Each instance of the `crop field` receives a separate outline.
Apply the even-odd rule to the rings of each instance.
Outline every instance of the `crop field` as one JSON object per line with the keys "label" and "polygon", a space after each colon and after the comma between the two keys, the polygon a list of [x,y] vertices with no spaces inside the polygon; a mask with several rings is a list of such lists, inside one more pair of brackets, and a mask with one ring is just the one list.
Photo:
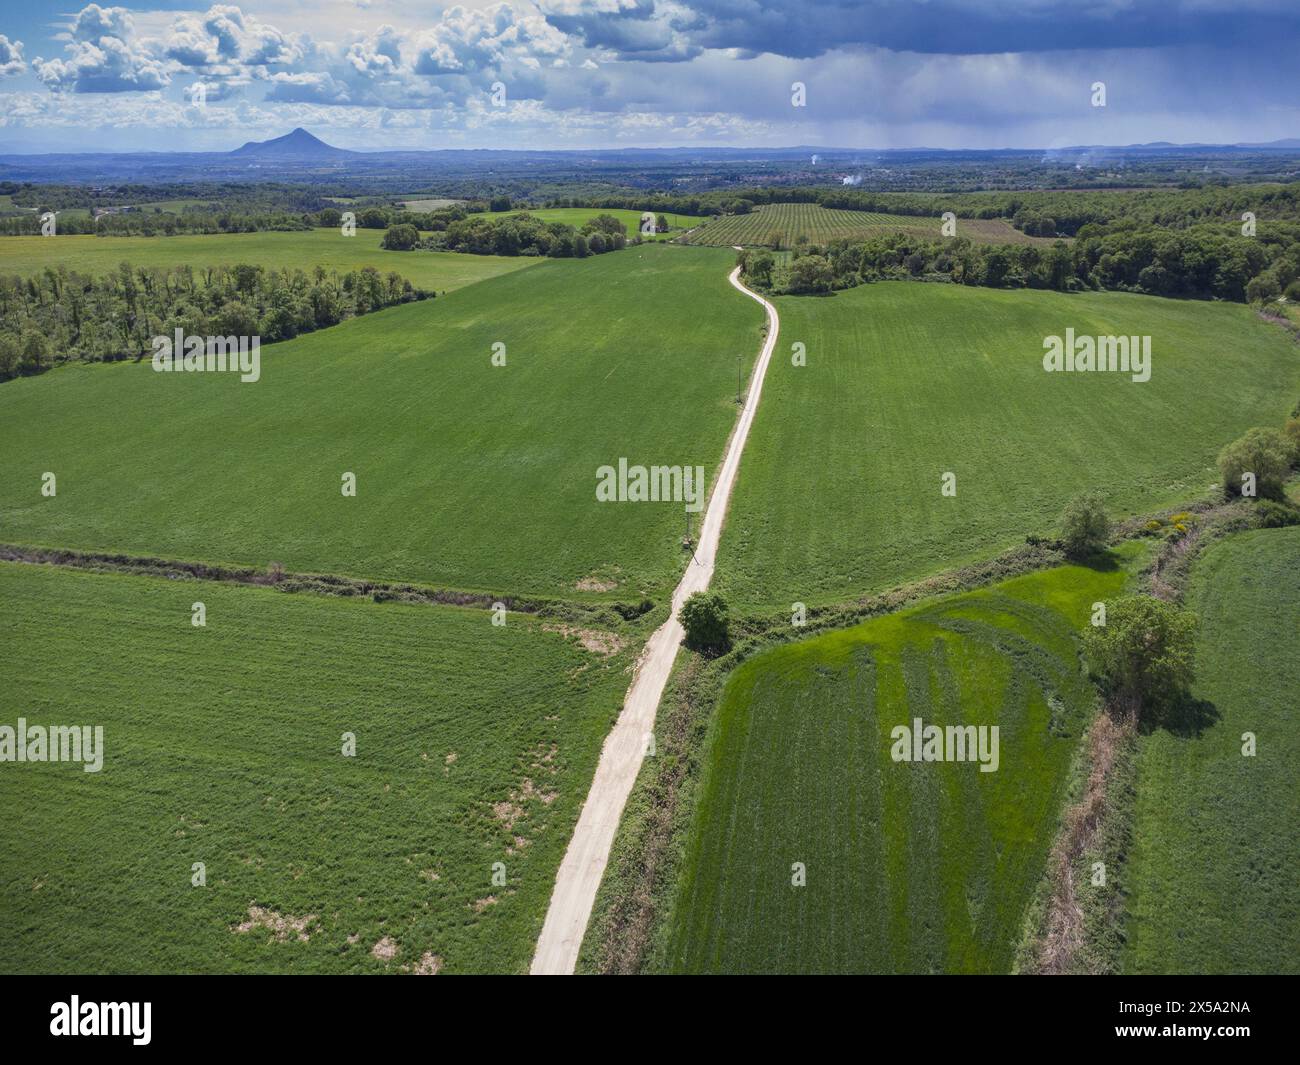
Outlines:
{"label": "crop field", "polygon": [[[714,716],[671,929],[667,969],[690,972],[785,973],[1008,972],[1024,914],[1047,857],[1070,757],[1093,706],[1092,688],[1080,670],[1076,641],[1093,603],[1119,594],[1126,580],[1122,567],[1101,571],[1072,566],[1039,573],[782,647],[748,660],[731,675]],[[999,726],[999,768],[985,773],[975,761],[893,761],[891,730],[917,719],[942,726]],[[792,886],[792,863],[805,866],[806,886]]]}
{"label": "crop field", "polygon": [[160,268],[191,266],[201,275],[204,267],[250,263],[272,268],[297,268],[309,273],[318,266],[342,271],[373,267],[383,272],[396,271],[417,286],[440,293],[538,264],[537,258],[485,256],[423,251],[398,252],[381,249],[382,231],[358,229],[354,237],[344,237],[338,229],[319,229],[305,232],[269,232],[157,237],[36,236],[0,238],[0,274],[28,275],[50,268],[102,275],[116,269],[123,261],[139,267]]}
{"label": "crop field", "polygon": [[[1300,625],[1300,528],[1252,531],[1216,544],[1197,562],[1189,600],[1201,618],[1196,695],[1202,702],[1203,727],[1162,728],[1140,739],[1134,845],[1129,860],[1125,970],[1142,973],[1295,973],[1300,970],[1300,891],[1294,873],[1294,858],[1300,851],[1300,793],[1297,788],[1300,742],[1295,726],[1295,698],[1300,689],[1300,661],[1294,652]],[[1253,732],[1258,748],[1254,757],[1243,756],[1243,736]]]}
{"label": "crop field", "polygon": [[[790,247],[802,236],[815,245],[838,239],[863,238],[886,231],[901,230],[927,237],[940,237],[940,221],[937,215],[933,218],[825,208],[817,204],[792,203],[759,206],[748,214],[723,216],[711,219],[689,238],[691,244],[717,246],[756,245]],[[1004,221],[959,219],[956,232],[977,242],[1052,244],[1049,238],[1029,238]]]}
{"label": "crop field", "polygon": [[[5,972],[242,972],[521,971],[526,968],[562,853],[587,788],[605,732],[621,704],[629,652],[603,657],[519,614],[497,628],[484,610],[374,603],[207,582],[176,582],[1,562],[0,719],[10,725],[102,725],[102,768],[95,774],[67,761],[5,766],[0,785],[7,826],[0,884]],[[206,606],[206,628],[190,625],[195,600]],[[203,863],[207,885],[191,886],[195,862]],[[355,734],[355,757],[343,756],[344,733]],[[495,862],[504,863],[505,884],[492,884]]]}
{"label": "crop field", "polygon": [[[779,297],[782,329],[723,535],[717,584],[730,601],[779,607],[840,601],[989,556],[1034,534],[1055,535],[1065,504],[1078,492],[1097,489],[1117,518],[1197,497],[1217,480],[1217,451],[1251,426],[1279,424],[1300,393],[1300,351],[1283,330],[1259,320],[1249,307],[1111,293],[1074,295],[895,282],[862,286],[827,298]],[[1079,335],[1150,335],[1152,340],[1151,380],[1139,383],[1120,373],[1045,373],[1042,364],[1044,336],[1062,335],[1069,326]],[[806,345],[806,366],[791,365],[791,344]],[[942,495],[942,477],[954,473],[956,496]]]}
{"label": "crop field", "polygon": [[[640,229],[643,212],[629,209],[573,208],[544,208],[540,209],[520,209],[500,213],[505,216],[526,213],[545,222],[557,222],[580,228],[588,221],[600,215],[608,214],[623,221],[628,237],[636,236]],[[668,240],[679,234],[681,230],[688,229],[702,221],[703,217],[656,211],[656,219],[662,213],[670,228],[669,232],[645,238],[649,240]]]}
{"label": "crop field", "polygon": [[[245,384],[233,373],[155,373],[147,359],[138,364],[72,365],[0,386],[0,541],[262,566],[278,561],[288,570],[414,581],[495,594],[658,596],[674,584],[682,566],[683,502],[598,502],[596,470],[605,465],[701,466],[711,482],[734,418],[738,366],[745,373],[758,349],[762,310],[728,285],[729,252],[664,246],[641,247],[587,260],[553,260],[423,303],[394,308],[263,349],[260,380]],[[40,493],[44,472],[56,474],[56,496]],[[356,475],[356,496],[343,495],[345,472]],[[506,366],[493,366],[494,344],[505,344]]]}

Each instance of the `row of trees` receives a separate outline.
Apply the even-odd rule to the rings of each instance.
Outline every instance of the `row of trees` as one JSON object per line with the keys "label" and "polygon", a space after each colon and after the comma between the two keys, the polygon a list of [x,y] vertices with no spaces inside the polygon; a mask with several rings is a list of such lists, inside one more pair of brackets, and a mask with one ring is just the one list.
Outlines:
{"label": "row of trees", "polygon": [[[310,229],[317,223],[318,215],[279,212],[249,213],[228,210],[173,213],[151,210],[133,210],[122,213],[102,214],[97,218],[63,212],[55,214],[55,235],[138,236],[169,236],[183,234],[209,234],[278,231],[302,231]],[[42,211],[0,218],[0,236],[21,236],[42,235]]]}
{"label": "row of trees", "polygon": [[1150,227],[1058,242],[1051,246],[975,244],[965,238],[928,238],[896,232],[858,241],[837,241],[826,247],[810,246],[800,249],[783,265],[765,249],[742,251],[740,261],[746,278],[759,288],[784,293],[821,293],[882,279],[923,279],[995,287],[1023,287],[1061,290],[1120,290],[1186,298],[1261,301],[1285,294],[1291,299],[1300,299],[1300,224],[1280,224],[1269,239],[1242,236],[1224,225],[1209,224],[1185,230],[1163,230]]}
{"label": "row of trees", "polygon": [[432,297],[396,273],[380,274],[373,266],[340,274],[318,266],[309,274],[297,269],[268,270],[256,265],[213,266],[198,272],[187,265],[166,270],[122,265],[103,277],[50,268],[32,277],[0,276],[0,379],[39,372],[61,361],[117,361],[151,354],[153,337],[172,336],[179,327],[186,335],[259,336],[264,343],[287,339],[392,305]]}

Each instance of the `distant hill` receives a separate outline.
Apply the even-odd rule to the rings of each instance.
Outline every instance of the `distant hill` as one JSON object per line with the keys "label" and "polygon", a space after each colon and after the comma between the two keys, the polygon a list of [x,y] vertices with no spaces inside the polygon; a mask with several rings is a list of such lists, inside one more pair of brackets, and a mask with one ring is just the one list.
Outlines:
{"label": "distant hill", "polygon": [[228,154],[234,156],[264,159],[300,160],[323,159],[336,159],[351,156],[357,153],[329,145],[300,127],[283,136],[262,142],[250,141]]}

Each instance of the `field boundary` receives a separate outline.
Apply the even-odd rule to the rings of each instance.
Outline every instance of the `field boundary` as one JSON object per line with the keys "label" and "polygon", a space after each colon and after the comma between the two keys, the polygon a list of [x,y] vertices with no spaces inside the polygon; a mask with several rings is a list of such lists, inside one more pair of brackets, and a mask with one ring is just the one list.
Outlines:
{"label": "field boundary", "polygon": [[288,573],[272,563],[266,570],[249,566],[230,566],[115,553],[77,551],[73,549],[29,547],[0,543],[0,561],[157,577],[164,579],[230,583],[273,588],[277,590],[337,597],[370,598],[376,602],[397,602],[413,604],[491,608],[499,602],[512,612],[541,615],[550,613],[611,610],[630,621],[652,610],[655,604],[647,600],[635,604],[539,597],[522,597],[356,578],[328,573]]}

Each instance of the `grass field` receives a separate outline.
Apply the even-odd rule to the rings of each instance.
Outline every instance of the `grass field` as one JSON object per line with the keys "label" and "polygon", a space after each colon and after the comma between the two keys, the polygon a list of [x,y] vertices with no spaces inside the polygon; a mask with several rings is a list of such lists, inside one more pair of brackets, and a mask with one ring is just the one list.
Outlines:
{"label": "grass field", "polygon": [[110,272],[123,262],[150,268],[165,268],[189,265],[200,271],[208,266],[252,263],[271,268],[297,268],[309,272],[319,265],[328,269],[349,270],[370,266],[385,272],[396,271],[415,285],[441,293],[539,263],[537,258],[467,255],[451,253],[386,251],[380,247],[381,231],[358,229],[354,237],[344,237],[336,229],[319,229],[306,232],[268,232],[245,234],[188,235],[165,237],[118,237],[74,236],[0,238],[0,274],[30,275],[49,267],[64,265],[70,270],[95,274]]}
{"label": "grass field", "polygon": [[[940,220],[938,216],[931,218],[825,208],[817,204],[793,203],[760,206],[748,214],[720,216],[709,221],[690,237],[690,243],[714,246],[757,245],[791,247],[802,236],[817,245],[837,239],[861,238],[887,231],[900,230],[931,238],[940,237]],[[1003,220],[958,219],[957,233],[976,242],[1052,244],[1052,239],[1028,237]]]}
{"label": "grass field", "polygon": [[[1253,425],[1279,425],[1300,394],[1300,350],[1279,328],[1260,321],[1248,307],[1112,293],[1071,295],[898,282],[863,286],[825,298],[778,297],[782,326],[719,552],[719,588],[733,600],[788,609],[791,602],[822,603],[874,591],[989,555],[1022,541],[1026,533],[1055,534],[1066,502],[1083,489],[1101,490],[1116,517],[1200,495],[1218,478],[1214,462],[1221,447]],[[1080,335],[1143,334],[1152,336],[1152,378],[1140,384],[1119,373],[1047,373],[1042,369],[1043,337],[1063,334],[1070,326]],[[806,344],[807,366],[791,365],[791,344]],[[941,495],[943,473],[956,474],[956,497]]]}
{"label": "grass field", "polygon": [[[181,582],[1,563],[0,724],[102,725],[104,759],[98,774],[69,763],[5,764],[0,783],[6,825],[0,874],[1,968],[6,972],[376,972],[417,966],[427,951],[449,972],[525,970],[553,886],[554,874],[586,791],[603,737],[621,703],[629,651],[604,658],[518,614],[496,628],[485,611],[326,598],[209,582]],[[302,943],[293,930],[280,942],[269,927],[236,932],[252,906],[290,920],[315,916]],[[387,937],[400,949],[386,964],[371,951]],[[206,628],[190,625],[192,602],[206,603]],[[190,886],[195,861],[206,865],[206,887]],[[342,756],[343,733],[356,734],[356,757]],[[491,883],[494,862],[505,863],[505,885]]]}
{"label": "grass field", "polygon": [[[692,972],[1003,972],[1009,969],[1024,915],[1050,846],[1068,763],[1093,703],[1092,690],[1079,668],[1076,640],[1093,602],[1118,594],[1126,579],[1119,566],[1106,571],[1064,566],[783,647],[750,659],[732,674],[714,716],[671,929],[667,968]],[[894,762],[890,730],[917,717],[927,724],[999,726],[999,768],[986,774],[973,762]],[[794,862],[806,866],[807,886],[791,886]]]}
{"label": "grass field", "polygon": [[[1159,730],[1140,739],[1134,840],[1128,877],[1125,971],[1145,973],[1300,973],[1300,892],[1293,868],[1300,846],[1300,737],[1296,731],[1295,700],[1300,688],[1300,661],[1295,652],[1300,623],[1300,528],[1244,533],[1212,546],[1196,566],[1188,602],[1201,616],[1195,695],[1211,705],[1216,716],[1200,734]],[[1255,733],[1257,754],[1243,757],[1243,733]]]}
{"label": "grass field", "polygon": [[[601,215],[608,214],[623,221],[628,237],[634,236],[639,232],[643,212],[627,209],[572,208],[551,208],[547,209],[521,209],[500,213],[504,215],[529,214],[545,222],[558,222],[580,228],[591,219]],[[662,213],[670,227],[670,232],[645,238],[649,240],[667,240],[680,235],[679,231],[689,228],[702,221],[701,217],[656,211],[656,218]]]}
{"label": "grass field", "polygon": [[[711,481],[734,421],[737,359],[747,368],[758,350],[761,310],[727,284],[731,252],[652,245],[585,260],[553,260],[435,300],[384,311],[262,350],[261,380],[247,385],[230,373],[162,374],[143,364],[75,365],[0,385],[0,541],[258,565],[278,561],[288,569],[418,581],[497,594],[579,594],[585,578],[609,585],[612,598],[660,594],[673,585],[682,566],[683,504],[597,502],[597,469],[603,465],[702,465]],[[44,498],[39,488],[45,470],[57,474],[57,497]],[[343,472],[357,474],[356,498],[341,495]],[[490,364],[496,342],[506,344],[507,366]]]}
{"label": "grass field", "polygon": [[[430,212],[447,208],[463,202],[463,200],[446,198],[419,198],[400,201],[407,210],[418,212]],[[344,202],[337,199],[333,202]]]}

